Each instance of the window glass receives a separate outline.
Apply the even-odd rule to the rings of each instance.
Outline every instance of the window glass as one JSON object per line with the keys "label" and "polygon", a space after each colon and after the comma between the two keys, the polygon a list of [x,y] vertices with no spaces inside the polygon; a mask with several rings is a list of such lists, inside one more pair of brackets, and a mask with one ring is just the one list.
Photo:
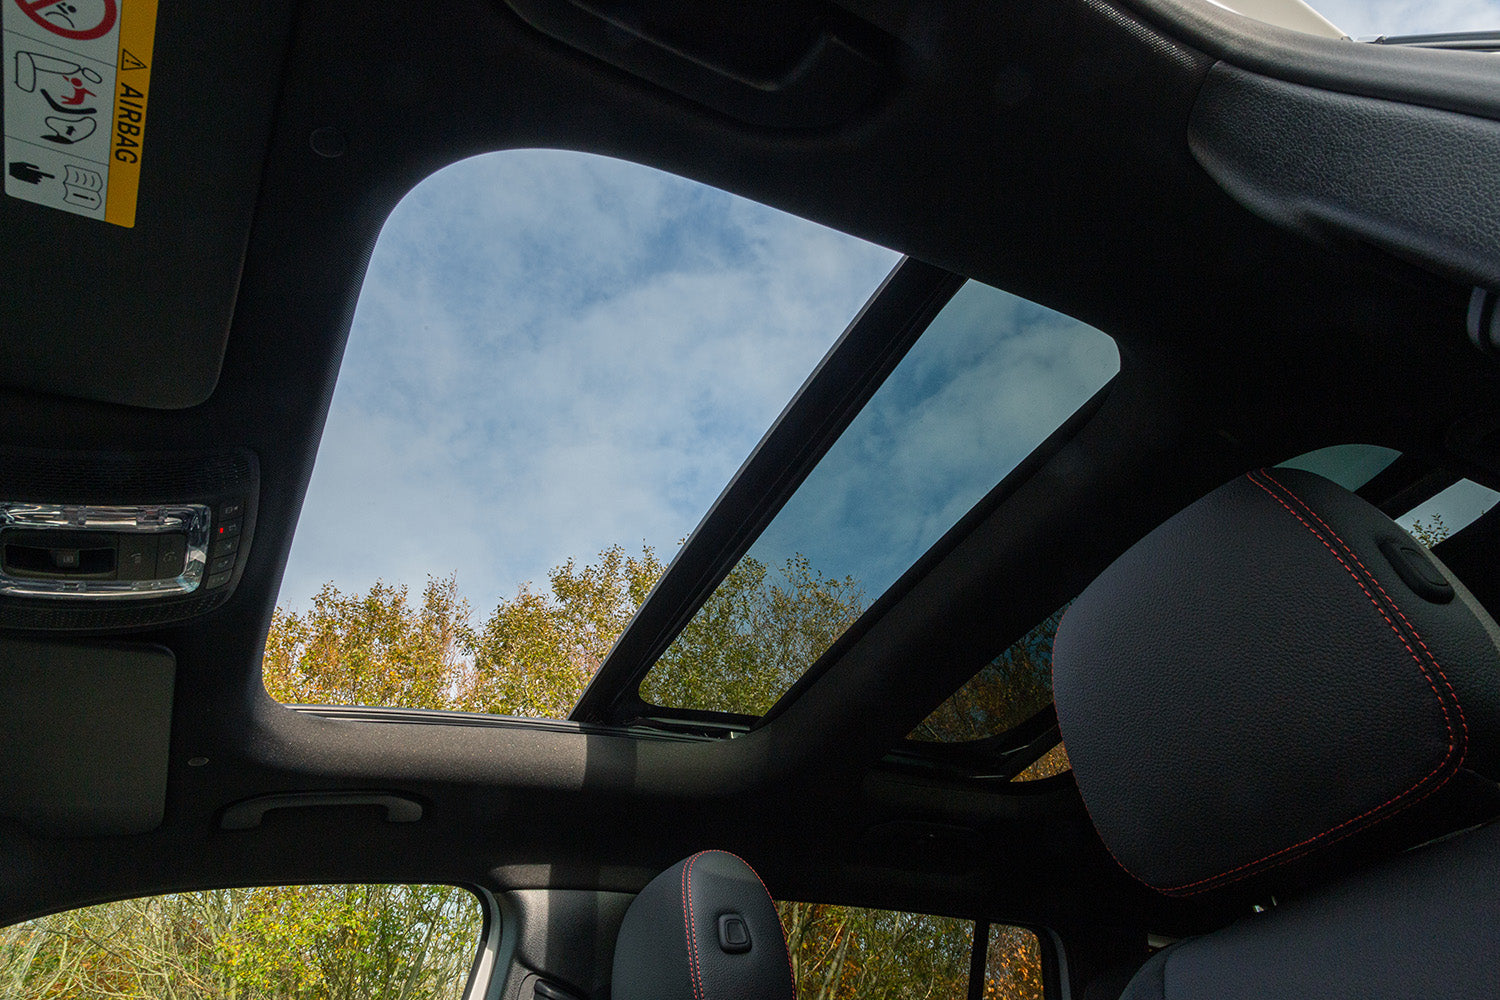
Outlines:
{"label": "window glass", "polygon": [[1395,449],[1363,444],[1345,444],[1318,449],[1281,463],[1278,467],[1297,469],[1318,474],[1351,491],[1356,491],[1393,463],[1402,454]]}
{"label": "window glass", "polygon": [[1419,541],[1430,547],[1459,532],[1490,510],[1500,499],[1500,493],[1466,479],[1462,479],[1401,516],[1396,521]]}
{"label": "window glass", "polygon": [[966,742],[1001,734],[1032,717],[1052,702],[1051,674],[1053,642],[1066,605],[1038,625],[985,666],[909,734],[909,739],[932,742]]}
{"label": "window glass", "polygon": [[[796,902],[777,903],[785,932],[800,1000],[967,1000],[976,922],[972,920],[905,912]],[[1025,928],[993,925],[988,928],[984,996],[989,1000],[1041,1000],[1043,995],[1040,950],[1035,933]]]}
{"label": "window glass", "polygon": [[1012,782],[1023,782],[1039,780],[1065,773],[1072,768],[1064,745],[1060,742],[1013,778]]}
{"label": "window glass", "polygon": [[985,977],[982,993],[983,1000],[1039,1000],[1045,995],[1039,943],[1035,932],[1025,928],[990,923],[987,930]]}
{"label": "window glass", "polygon": [[1456,32],[1500,31],[1500,0],[1445,0],[1439,3],[1420,3],[1409,0],[1388,0],[1384,3],[1365,0],[1310,0],[1312,7],[1347,34],[1356,38]]}
{"label": "window glass", "polygon": [[358,997],[362,1000],[456,1000],[462,996],[477,949],[484,917],[477,898],[461,888],[426,885],[327,885],[200,891],[128,900],[64,912],[0,929],[0,997],[124,997],[165,1000],[189,997],[273,1000]]}
{"label": "window glass", "polygon": [[892,251],[687,179],[609,157],[560,150],[508,150],[453,163],[419,183],[390,214],[373,251],[278,602],[265,671],[267,689],[284,701],[480,711],[521,716],[566,716],[602,657],[668,560],[796,390],[899,259]]}
{"label": "window glass", "polygon": [[764,713],[869,605],[970,509],[1119,370],[1119,355],[1112,339],[1076,320],[972,280],[951,300],[642,682],[642,699],[663,706],[758,715]]}

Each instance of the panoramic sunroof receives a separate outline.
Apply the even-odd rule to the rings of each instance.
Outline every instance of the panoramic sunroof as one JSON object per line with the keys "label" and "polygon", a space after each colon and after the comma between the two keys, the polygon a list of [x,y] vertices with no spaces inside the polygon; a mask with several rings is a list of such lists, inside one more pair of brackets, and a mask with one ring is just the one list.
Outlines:
{"label": "panoramic sunroof", "polygon": [[281,701],[472,710],[515,715],[564,715],[668,559],[778,413],[899,258],[890,251],[715,189],[647,167],[581,152],[526,150],[488,154],[453,164],[418,184],[393,211],[373,252],[283,585],[266,659],[266,685]]}
{"label": "panoramic sunroof", "polygon": [[639,695],[648,703],[665,707],[758,715],[764,713],[843,632],[938,539],[1119,370],[1119,356],[1112,339],[1077,320],[972,280],[959,290],[642,681]]}

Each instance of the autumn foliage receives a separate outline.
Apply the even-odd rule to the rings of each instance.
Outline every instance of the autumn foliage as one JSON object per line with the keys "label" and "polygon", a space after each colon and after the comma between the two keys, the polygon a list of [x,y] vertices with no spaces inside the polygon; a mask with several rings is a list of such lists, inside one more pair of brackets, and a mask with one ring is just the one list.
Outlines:
{"label": "autumn foliage", "polygon": [[[478,908],[465,890],[428,886],[341,886],[222,890],[116,903],[63,914],[0,931],[0,997],[158,997],[425,1000],[460,996],[479,929]],[[276,610],[264,654],[264,683],[271,696],[290,704],[381,705],[551,718],[565,717],[665,568],[651,548],[632,555],[616,545],[585,565],[570,559],[550,572],[546,590],[525,585],[478,622],[453,577],[429,580],[415,601],[406,587],[377,583],[365,593],[345,593],[328,583],[304,611]],[[776,567],[743,558],[647,676],[640,694],[655,704],[754,714],[763,712],[864,612],[867,597],[856,580],[825,577],[799,555]],[[952,918],[799,902],[779,903],[802,1000],[964,1000],[976,924]],[[917,740],[981,739],[1023,720],[1050,702],[1050,646],[1056,615],[994,662],[912,734]],[[996,926],[989,930],[984,1000],[1031,1000],[1042,996],[1036,936],[1024,929]],[[1061,748],[1028,777],[1067,769]]]}

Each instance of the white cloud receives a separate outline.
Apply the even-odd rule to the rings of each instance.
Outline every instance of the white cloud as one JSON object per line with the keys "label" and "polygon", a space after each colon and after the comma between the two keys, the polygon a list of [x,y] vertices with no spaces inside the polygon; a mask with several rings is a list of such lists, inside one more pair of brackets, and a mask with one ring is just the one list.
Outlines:
{"label": "white cloud", "polygon": [[607,544],[653,544],[666,555],[687,534],[794,391],[897,258],[888,251],[648,168],[580,154],[525,151],[493,154],[453,165],[419,185],[392,214],[375,251],[282,590],[281,602],[301,607],[326,579],[347,590],[365,588],[377,578],[421,587],[427,575],[454,572],[479,611],[569,556],[589,557]]}
{"label": "white cloud", "polygon": [[1312,6],[1334,24],[1353,37],[1491,30],[1500,30],[1500,0],[1310,0]]}
{"label": "white cloud", "polygon": [[1112,340],[1080,323],[992,288],[970,283],[948,305],[751,550],[753,556],[774,565],[798,551],[829,576],[855,576],[871,601],[1115,373],[1119,357]]}

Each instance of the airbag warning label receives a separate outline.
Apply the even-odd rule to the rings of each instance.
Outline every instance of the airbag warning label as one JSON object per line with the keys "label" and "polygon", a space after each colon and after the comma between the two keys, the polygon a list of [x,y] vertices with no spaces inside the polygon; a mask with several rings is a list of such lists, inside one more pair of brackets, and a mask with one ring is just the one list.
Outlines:
{"label": "airbag warning label", "polygon": [[5,193],[17,198],[126,227],[134,226],[145,135],[157,0],[0,0],[3,10],[3,69]]}

